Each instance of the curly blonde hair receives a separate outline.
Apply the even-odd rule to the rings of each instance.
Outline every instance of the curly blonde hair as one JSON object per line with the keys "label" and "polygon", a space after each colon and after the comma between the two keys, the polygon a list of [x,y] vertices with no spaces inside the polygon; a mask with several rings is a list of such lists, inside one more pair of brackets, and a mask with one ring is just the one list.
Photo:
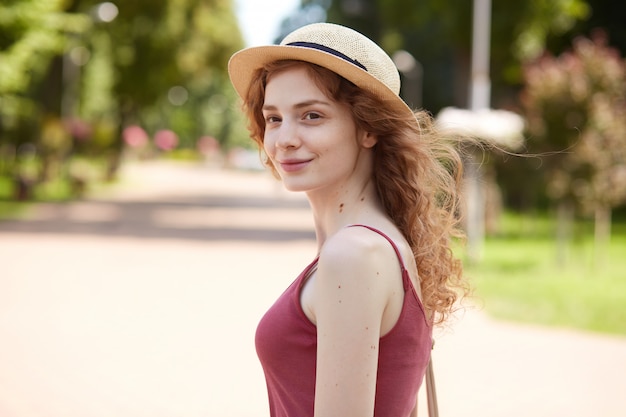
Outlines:
{"label": "curly blonde hair", "polygon": [[[452,248],[453,239],[463,237],[459,219],[460,207],[459,191],[462,178],[462,162],[459,154],[446,136],[436,130],[430,115],[422,110],[411,117],[399,114],[391,109],[373,95],[333,72],[317,65],[294,60],[274,61],[257,71],[242,105],[249,122],[248,128],[252,138],[262,151],[265,126],[262,110],[267,82],[271,76],[297,66],[304,66],[316,84],[330,98],[338,102],[347,104],[358,127],[377,136],[379,141],[375,144],[373,177],[381,201],[387,214],[403,234],[413,252],[419,274],[423,305],[435,324],[442,324],[453,311],[457,299],[468,294],[469,288],[463,276],[462,262],[454,256]],[[276,172],[270,161],[266,160],[267,166]]]}

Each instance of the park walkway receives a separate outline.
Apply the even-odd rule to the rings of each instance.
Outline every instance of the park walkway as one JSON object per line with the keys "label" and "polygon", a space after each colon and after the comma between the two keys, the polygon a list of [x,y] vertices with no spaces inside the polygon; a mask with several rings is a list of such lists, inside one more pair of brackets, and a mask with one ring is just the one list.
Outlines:
{"label": "park walkway", "polygon": [[[255,355],[253,341],[255,327],[260,316],[314,254],[312,223],[303,197],[287,194],[267,174],[220,170],[208,167],[157,163],[126,166],[121,184],[77,203],[38,205],[25,220],[0,222],[0,417],[268,417],[263,376]],[[438,335],[434,355],[441,417],[622,417],[626,415],[626,338],[495,321],[476,309],[470,309],[449,329]]]}

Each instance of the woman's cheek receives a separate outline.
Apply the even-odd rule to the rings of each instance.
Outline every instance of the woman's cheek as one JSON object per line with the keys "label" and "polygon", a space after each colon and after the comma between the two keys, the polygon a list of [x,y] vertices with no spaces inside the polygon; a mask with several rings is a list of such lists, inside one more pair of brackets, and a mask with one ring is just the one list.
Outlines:
{"label": "woman's cheek", "polygon": [[269,139],[267,135],[264,138],[263,145],[263,149],[266,155],[271,159],[273,159],[273,155],[274,155],[273,151],[274,147],[272,142],[270,138]]}

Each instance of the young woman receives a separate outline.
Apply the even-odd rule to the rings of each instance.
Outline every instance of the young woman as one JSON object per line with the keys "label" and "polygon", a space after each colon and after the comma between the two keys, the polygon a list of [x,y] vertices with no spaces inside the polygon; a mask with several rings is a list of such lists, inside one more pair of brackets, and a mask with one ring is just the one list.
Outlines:
{"label": "young woman", "polygon": [[400,78],[392,61],[382,49],[363,35],[343,26],[323,23],[305,26],[288,35],[280,45],[248,48],[236,53],[228,63],[232,83],[243,100],[251,134],[265,156],[267,165],[276,173],[288,190],[305,192],[314,216],[318,255],[262,318],[257,330],[255,345],[267,379],[271,417],[377,416],[406,417],[415,411],[417,394],[430,357],[433,325],[442,323],[450,313],[461,289],[465,289],[460,262],[453,257],[450,240],[458,233],[457,189],[461,172],[459,156],[434,132],[427,113],[414,113],[399,96]]}

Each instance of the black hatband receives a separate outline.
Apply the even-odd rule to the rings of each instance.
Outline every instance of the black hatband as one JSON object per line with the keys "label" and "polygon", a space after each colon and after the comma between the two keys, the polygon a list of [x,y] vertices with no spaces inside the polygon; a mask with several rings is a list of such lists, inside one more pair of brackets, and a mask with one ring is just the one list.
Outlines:
{"label": "black hatband", "polygon": [[340,52],[336,50],[320,44],[308,42],[293,42],[286,45],[293,46],[310,48],[323,51],[329,53],[355,65],[364,70],[367,71],[367,68],[357,60],[351,58]]}

